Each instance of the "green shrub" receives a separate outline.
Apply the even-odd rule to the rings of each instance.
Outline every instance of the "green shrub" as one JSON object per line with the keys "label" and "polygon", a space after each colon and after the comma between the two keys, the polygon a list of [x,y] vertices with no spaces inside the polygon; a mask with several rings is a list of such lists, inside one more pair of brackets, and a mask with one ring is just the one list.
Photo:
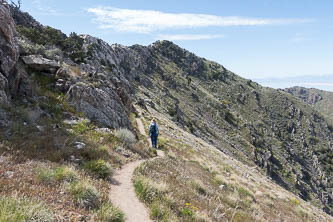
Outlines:
{"label": "green shrub", "polygon": [[91,125],[90,125],[88,120],[83,120],[79,122],[75,125],[73,127],[74,134],[79,135],[83,134],[88,131],[92,129]]}
{"label": "green shrub", "polygon": [[76,203],[87,208],[94,208],[98,207],[99,203],[99,194],[95,187],[87,183],[83,182],[77,182],[71,184],[69,190],[73,197]]}
{"label": "green shrub", "polygon": [[19,199],[15,197],[11,197],[1,196],[0,199],[0,222],[16,222],[35,221],[39,221],[48,222],[55,221],[54,213],[48,209],[44,204],[35,202],[24,198]]}
{"label": "green shrub", "polygon": [[99,178],[103,178],[105,179],[111,177],[113,174],[113,170],[110,164],[101,159],[97,160],[92,160],[84,163],[83,168],[89,171]]}
{"label": "green shrub", "polygon": [[102,205],[97,212],[97,216],[99,221],[104,222],[123,222],[125,221],[124,217],[124,213],[121,212],[118,208],[114,207],[110,204],[108,203],[106,203]]}
{"label": "green shrub", "polygon": [[123,128],[119,129],[115,132],[115,135],[119,140],[127,145],[130,145],[136,142],[136,140],[135,136],[130,130]]}
{"label": "green shrub", "polygon": [[181,214],[185,217],[193,218],[194,216],[194,212],[189,208],[185,207],[181,212]]}
{"label": "green shrub", "polygon": [[40,45],[53,45],[62,46],[64,41],[66,37],[61,31],[48,26],[44,27],[41,29],[39,29],[31,27],[29,28],[22,26],[19,25],[17,28],[18,32],[26,37],[31,41]]}

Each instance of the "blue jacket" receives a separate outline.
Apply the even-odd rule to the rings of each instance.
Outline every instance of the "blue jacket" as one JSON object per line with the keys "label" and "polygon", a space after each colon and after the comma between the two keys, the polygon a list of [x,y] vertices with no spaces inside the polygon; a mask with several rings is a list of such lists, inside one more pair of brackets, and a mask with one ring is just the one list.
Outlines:
{"label": "blue jacket", "polygon": [[[158,126],[157,123],[152,123],[149,128],[149,132],[150,136],[154,136],[152,135],[157,136],[158,136],[159,132]],[[156,126],[156,128],[155,132],[153,132],[154,126]]]}

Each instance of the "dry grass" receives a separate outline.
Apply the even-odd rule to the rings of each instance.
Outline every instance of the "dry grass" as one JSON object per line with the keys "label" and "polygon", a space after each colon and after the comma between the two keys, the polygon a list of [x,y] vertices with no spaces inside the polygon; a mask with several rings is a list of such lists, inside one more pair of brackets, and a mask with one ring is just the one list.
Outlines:
{"label": "dry grass", "polygon": [[42,203],[34,200],[30,200],[26,198],[22,197],[12,196],[11,197],[5,196],[0,196],[0,221],[6,221],[10,222],[11,221],[15,222],[34,221],[41,221],[50,222],[55,220],[55,217],[52,211],[51,211]]}

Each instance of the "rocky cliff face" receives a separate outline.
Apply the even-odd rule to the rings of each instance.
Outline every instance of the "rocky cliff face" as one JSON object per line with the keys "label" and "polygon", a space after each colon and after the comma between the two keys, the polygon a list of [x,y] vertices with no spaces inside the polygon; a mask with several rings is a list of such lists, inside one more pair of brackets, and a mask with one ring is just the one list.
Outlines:
{"label": "rocky cliff face", "polygon": [[0,39],[0,103],[3,104],[7,103],[7,93],[9,89],[8,86],[8,80],[14,67],[17,62],[19,57],[19,53],[18,44],[15,38],[16,32],[14,20],[12,19],[11,12],[9,6],[1,5],[0,8],[0,34],[1,32]]}
{"label": "rocky cliff face", "polygon": [[[133,103],[136,102],[143,106],[150,106],[170,119],[189,132],[205,140],[222,151],[237,158],[250,165],[256,164],[274,180],[284,187],[296,193],[306,200],[316,202],[329,213],[333,214],[332,209],[333,196],[332,159],[333,141],[332,130],[322,116],[311,107],[283,91],[262,87],[256,83],[238,76],[218,64],[196,56],[168,41],[160,41],[148,46],[135,45],[130,47],[108,44],[102,40],[86,35],[77,36],[74,32],[68,37],[59,31],[33,22],[30,17],[17,11],[14,16],[17,26],[18,34],[15,39],[15,26],[8,6],[1,5],[0,48],[1,60],[0,91],[1,101],[7,102],[9,97],[14,107],[16,101],[24,103],[27,107],[39,110],[43,115],[53,119],[79,115],[65,109],[69,105],[99,125],[114,128],[126,127],[131,129],[130,114],[134,112]],[[54,108],[47,105],[50,101],[57,104]]]}

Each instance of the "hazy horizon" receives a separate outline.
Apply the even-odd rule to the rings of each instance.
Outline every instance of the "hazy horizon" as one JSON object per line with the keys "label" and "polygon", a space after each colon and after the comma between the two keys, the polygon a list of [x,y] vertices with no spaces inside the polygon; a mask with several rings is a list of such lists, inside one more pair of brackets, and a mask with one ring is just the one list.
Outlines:
{"label": "hazy horizon", "polygon": [[309,75],[307,76],[287,77],[279,77],[265,78],[251,79],[254,81],[264,86],[274,88],[276,89],[281,88],[289,88],[295,86],[299,86],[307,88],[314,88],[327,91],[333,92],[333,74],[329,75],[323,75],[313,76]]}

